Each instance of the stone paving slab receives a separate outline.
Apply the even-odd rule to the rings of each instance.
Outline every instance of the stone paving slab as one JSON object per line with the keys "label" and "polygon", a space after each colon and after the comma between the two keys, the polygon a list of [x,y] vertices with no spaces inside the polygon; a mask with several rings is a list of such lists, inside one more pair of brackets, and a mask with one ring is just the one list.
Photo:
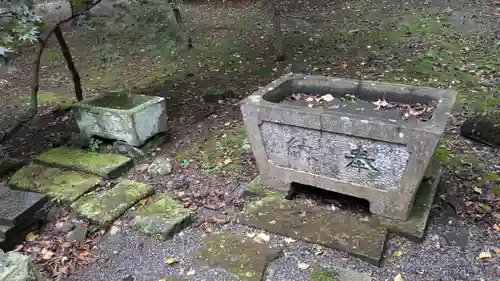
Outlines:
{"label": "stone paving slab", "polygon": [[37,156],[35,159],[40,162],[61,167],[83,171],[103,176],[116,177],[120,175],[133,165],[133,159],[118,154],[100,153],[91,152],[68,148],[69,147],[58,147],[45,152]]}
{"label": "stone paving slab", "polygon": [[365,274],[363,274],[350,270],[338,267],[332,266],[324,267],[320,267],[316,266],[312,271],[309,277],[308,281],[372,281],[371,277]]}
{"label": "stone paving slab", "polygon": [[152,193],[153,189],[150,185],[143,183],[126,179],[121,179],[115,186],[110,189],[102,191],[94,191],[83,196],[72,204],[71,207],[80,215],[98,223],[102,227],[106,227],[139,201]]}
{"label": "stone paving slab", "polygon": [[429,166],[428,171],[417,192],[414,204],[409,218],[405,221],[388,219],[376,216],[372,216],[370,219],[374,224],[383,226],[388,228],[389,231],[400,234],[416,241],[421,241],[424,237],[432,205],[437,191],[442,173],[442,167],[437,164],[436,161]]}
{"label": "stone paving slab", "polygon": [[236,276],[241,280],[261,281],[268,263],[279,257],[281,253],[281,249],[272,249],[265,244],[254,241],[251,238],[243,236],[234,231],[227,231],[225,232],[213,234],[207,238],[202,246],[193,256],[201,263],[207,264],[212,267],[226,270]]}
{"label": "stone paving slab", "polygon": [[[0,196],[0,224],[8,226],[20,225],[26,220],[30,220],[37,211],[43,207],[46,202],[45,195],[33,192],[7,189],[7,191]],[[0,185],[0,189],[5,188]]]}
{"label": "stone paving slab", "polygon": [[383,227],[371,224],[363,221],[359,218],[339,212],[334,212],[327,209],[294,201],[271,199],[273,200],[261,201],[255,202],[235,219],[237,223],[261,229],[299,240],[303,240],[311,243],[323,245],[327,247],[342,250],[366,260],[378,266],[381,260],[387,235],[387,229]]}
{"label": "stone paving slab", "polygon": [[182,204],[171,197],[166,193],[162,193],[156,195],[153,199],[154,201],[150,204],[141,206],[138,210],[133,222],[134,227],[141,232],[163,240],[168,239],[194,221],[195,214],[188,209],[184,208]]}
{"label": "stone paving slab", "polygon": [[38,164],[29,164],[16,172],[12,177],[8,184],[11,188],[34,191],[48,195],[58,201],[65,203],[71,203],[85,193],[91,190],[97,185],[100,180],[99,177],[81,172],[63,170]]}

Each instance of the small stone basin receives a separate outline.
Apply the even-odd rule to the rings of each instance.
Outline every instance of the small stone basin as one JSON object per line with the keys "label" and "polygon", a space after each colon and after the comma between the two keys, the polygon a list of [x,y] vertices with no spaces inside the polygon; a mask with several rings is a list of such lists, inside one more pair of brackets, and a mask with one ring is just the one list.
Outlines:
{"label": "small stone basin", "polygon": [[92,99],[82,101],[74,104],[72,107],[78,126],[83,136],[90,139],[93,135],[109,139],[124,141],[133,146],[140,146],[156,134],[167,131],[166,101],[163,97],[144,95],[137,95],[118,93],[107,93]]}

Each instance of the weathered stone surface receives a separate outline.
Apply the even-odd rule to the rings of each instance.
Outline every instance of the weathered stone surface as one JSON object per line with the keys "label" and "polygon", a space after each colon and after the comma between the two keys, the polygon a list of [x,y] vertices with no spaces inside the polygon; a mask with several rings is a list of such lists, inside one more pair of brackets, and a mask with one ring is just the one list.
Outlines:
{"label": "weathered stone surface", "polygon": [[391,232],[397,233],[416,240],[420,240],[424,238],[430,212],[438,187],[442,172],[442,167],[434,160],[429,166],[425,177],[418,190],[410,216],[406,221],[396,220],[373,216],[369,219],[374,223],[389,228],[387,229]]}
{"label": "weathered stone surface", "polygon": [[160,176],[167,175],[171,173],[173,168],[172,165],[172,159],[168,157],[160,156],[156,158],[155,158],[148,168],[148,173],[151,175],[156,176]]}
{"label": "weathered stone surface", "polygon": [[4,254],[0,254],[0,281],[43,281],[38,271],[32,262],[29,256],[23,255],[19,253],[15,252],[9,252]]}
{"label": "weathered stone surface", "polygon": [[46,202],[44,195],[38,193],[16,190],[11,190],[3,186],[0,186],[1,193],[0,198],[0,224],[10,226],[22,224],[26,220],[31,220],[34,214],[43,207]]}
{"label": "weathered stone surface", "polygon": [[387,234],[387,230],[383,227],[375,225],[362,221],[358,218],[339,212],[334,212],[324,208],[312,206],[293,201],[272,199],[266,200],[265,198],[261,200],[253,202],[248,209],[236,217],[236,222],[242,224],[261,229],[293,238],[345,251],[349,253],[360,257],[377,265],[380,263],[383,252]]}
{"label": "weathered stone surface", "polygon": [[153,192],[153,188],[147,184],[126,179],[121,179],[116,186],[108,190],[97,192],[92,192],[83,196],[72,204],[71,206],[78,214],[94,221],[103,227],[107,226],[124,213],[128,209],[139,201]]}
{"label": "weathered stone surface", "polygon": [[311,273],[309,277],[308,281],[372,281],[371,277],[365,274],[363,274],[350,270],[338,267],[332,266],[326,267],[315,267]]}
{"label": "weathered stone surface", "polygon": [[71,203],[79,197],[94,188],[99,181],[99,177],[81,172],[71,171],[67,171],[38,164],[31,164],[24,167],[15,173],[9,182],[9,186],[13,188],[29,190],[46,194],[58,201]]}
{"label": "weathered stone surface", "polygon": [[45,152],[36,157],[36,160],[53,165],[61,166],[67,168],[80,170],[103,176],[118,176],[133,164],[133,160],[127,157],[117,154],[107,154],[90,152],[64,147],[59,147]]}
{"label": "weathered stone surface", "polygon": [[224,269],[238,277],[241,280],[248,280],[261,281],[268,263],[276,259],[281,254],[281,250],[269,248],[266,244],[256,242],[233,231],[214,234],[208,237],[198,252],[194,254],[195,258],[199,261],[207,264],[213,267]]}
{"label": "weathered stone surface", "polygon": [[[418,186],[432,157],[455,100],[456,92],[449,90],[337,78],[292,74],[283,77],[260,89],[242,103],[242,112],[263,184],[276,189],[285,190],[294,182],[329,190],[368,200],[371,212],[391,218],[404,220],[408,218]],[[339,99],[347,93],[362,97],[367,101],[374,101],[384,99],[402,103],[436,103],[437,107],[431,119],[425,122],[407,122],[392,113],[382,110],[354,110],[349,106],[337,108],[311,108],[280,103],[286,97],[298,92],[324,94],[328,93]]]}
{"label": "weathered stone surface", "polygon": [[94,135],[109,139],[122,140],[134,146],[140,146],[149,138],[159,133],[167,131],[166,102],[164,98],[160,97],[141,95],[133,95],[114,93],[113,94],[103,95],[93,99],[83,101],[73,104],[73,110],[80,131],[89,138]]}
{"label": "weathered stone surface", "polygon": [[150,204],[141,206],[137,212],[137,214],[133,221],[134,227],[143,233],[154,236],[160,239],[168,239],[191,223],[194,219],[194,213],[188,209],[184,208],[182,204],[171,198],[166,192],[155,196],[154,201]]}
{"label": "weathered stone surface", "polygon": [[74,241],[80,243],[85,242],[88,231],[88,228],[84,227],[76,227],[75,229],[69,232],[67,236],[69,241]]}

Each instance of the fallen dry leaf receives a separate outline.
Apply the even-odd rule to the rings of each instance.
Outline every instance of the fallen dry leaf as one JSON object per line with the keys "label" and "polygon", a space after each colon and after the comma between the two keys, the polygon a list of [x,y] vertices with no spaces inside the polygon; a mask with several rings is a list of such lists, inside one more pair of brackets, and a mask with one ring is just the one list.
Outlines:
{"label": "fallen dry leaf", "polygon": [[495,231],[500,231],[500,226],[496,224],[495,225],[494,223],[493,228]]}
{"label": "fallen dry leaf", "polygon": [[314,252],[315,256],[317,256],[322,255],[324,251],[322,246],[318,245],[316,246],[315,247],[315,254]]}
{"label": "fallen dry leaf", "polygon": [[139,173],[143,173],[144,172],[148,169],[149,165],[150,164],[139,164],[141,165],[137,165],[135,168],[135,171]]}
{"label": "fallen dry leaf", "polygon": [[254,233],[246,233],[246,236],[250,238],[253,238],[257,235]]}
{"label": "fallen dry leaf", "polygon": [[500,248],[496,248],[498,249],[495,249],[495,253],[500,254]]}
{"label": "fallen dry leaf", "polygon": [[399,274],[394,277],[394,281],[405,281],[401,274]]}
{"label": "fallen dry leaf", "polygon": [[288,237],[284,239],[285,243],[290,244],[295,242],[297,241],[291,238]]}
{"label": "fallen dry leaf", "polygon": [[300,269],[304,270],[309,268],[310,266],[310,265],[305,263],[299,262],[298,261],[298,265],[299,269]]}
{"label": "fallen dry leaf", "polygon": [[42,255],[42,259],[47,260],[52,258],[55,254],[55,253],[51,251],[46,249],[45,247],[44,249],[42,249],[41,253]]}
{"label": "fallen dry leaf", "polygon": [[261,233],[257,235],[252,239],[255,241],[261,243],[265,243],[269,242],[270,238],[270,236],[263,233]]}
{"label": "fallen dry leaf", "polygon": [[232,163],[232,159],[228,158],[226,159],[222,162],[224,166],[225,165],[228,165]]}
{"label": "fallen dry leaf", "polygon": [[175,258],[165,258],[165,264],[170,265],[176,264],[179,263],[179,260]]}
{"label": "fallen dry leaf", "polygon": [[490,252],[482,252],[478,255],[477,259],[488,259],[492,257]]}
{"label": "fallen dry leaf", "polygon": [[334,100],[334,98],[331,94],[327,94],[323,96],[322,95],[321,99],[327,102],[330,102]]}
{"label": "fallen dry leaf", "polygon": [[31,232],[27,234],[25,238],[26,241],[31,242],[35,240],[38,236],[39,235],[36,235],[32,232]]}
{"label": "fallen dry leaf", "polygon": [[394,107],[394,105],[386,101],[385,99],[383,100],[378,99],[377,101],[373,102],[373,104],[377,106],[376,110],[380,109],[381,108],[387,109],[388,108]]}

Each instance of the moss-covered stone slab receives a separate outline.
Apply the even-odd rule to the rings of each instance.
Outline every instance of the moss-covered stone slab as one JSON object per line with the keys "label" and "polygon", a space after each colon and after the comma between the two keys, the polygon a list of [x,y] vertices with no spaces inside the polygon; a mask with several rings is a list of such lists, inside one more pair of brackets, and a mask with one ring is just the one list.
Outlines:
{"label": "moss-covered stone slab", "polygon": [[93,189],[99,181],[101,179],[96,176],[81,172],[71,171],[67,171],[38,164],[30,164],[17,171],[12,177],[9,182],[9,187],[16,189],[28,190],[46,194],[56,200],[65,203],[71,203],[85,193]]}
{"label": "moss-covered stone slab", "polygon": [[115,177],[126,171],[133,163],[133,159],[117,154],[101,153],[89,152],[76,149],[72,149],[67,147],[58,147],[45,152],[36,157],[37,161],[51,165],[53,165],[71,169],[84,171],[103,176]]}
{"label": "moss-covered stone slab", "polygon": [[143,183],[126,179],[121,179],[113,188],[98,192],[92,192],[83,196],[72,204],[71,206],[79,215],[87,218],[97,223],[103,227],[107,227],[115,220],[131,207],[139,201],[152,193],[153,189],[150,185]]}
{"label": "moss-covered stone slab", "polygon": [[369,220],[374,224],[383,226],[388,228],[389,232],[397,233],[416,241],[421,241],[424,237],[431,209],[438,187],[442,172],[442,167],[435,161],[430,164],[427,170],[427,172],[417,192],[410,216],[406,221],[394,220],[377,216],[372,216]]}
{"label": "moss-covered stone slab", "polygon": [[188,209],[184,208],[182,204],[172,198],[166,193],[157,194],[151,204],[141,206],[138,210],[133,222],[134,227],[141,232],[155,237],[159,239],[166,240],[193,222],[195,215]]}
{"label": "moss-covered stone slab", "polygon": [[320,267],[316,266],[312,271],[307,281],[372,281],[371,277],[365,274],[360,273],[350,270],[338,267],[331,266],[325,267]]}
{"label": "moss-covered stone slab", "polygon": [[265,244],[256,242],[249,238],[241,235],[234,231],[228,231],[220,233],[214,234],[207,238],[202,246],[194,255],[197,261],[207,264],[212,267],[226,270],[236,276],[241,280],[261,281],[268,263],[278,258],[281,253],[281,249],[272,249]]}
{"label": "moss-covered stone slab", "polygon": [[236,217],[236,222],[242,224],[290,237],[296,239],[323,245],[327,247],[342,250],[357,256],[375,264],[379,265],[382,256],[387,235],[387,229],[379,225],[373,225],[364,221],[359,218],[340,212],[334,212],[324,208],[309,205],[294,201],[285,200],[265,199],[254,201],[245,211]]}

